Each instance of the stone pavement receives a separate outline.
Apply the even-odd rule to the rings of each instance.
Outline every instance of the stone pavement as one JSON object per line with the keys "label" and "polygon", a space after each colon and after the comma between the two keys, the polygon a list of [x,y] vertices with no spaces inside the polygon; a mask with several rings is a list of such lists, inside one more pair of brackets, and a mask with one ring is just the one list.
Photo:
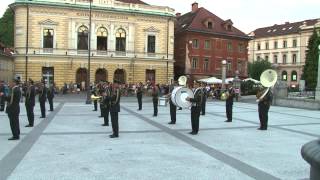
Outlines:
{"label": "stone pavement", "polygon": [[170,117],[169,107],[159,107],[159,117],[152,117],[153,108],[151,102],[143,103],[143,111],[136,111],[137,103],[131,98],[122,98],[121,102],[120,125],[120,139],[110,139],[111,127],[102,127],[103,118],[98,118],[99,113],[92,111],[92,105],[85,105],[82,101],[61,100],[55,103],[55,111],[49,114],[46,119],[40,121],[39,103],[35,107],[36,126],[32,129],[24,127],[27,123],[24,105],[21,104],[20,124],[22,135],[20,141],[7,141],[11,134],[6,114],[0,112],[0,179],[19,180],[66,179],[133,180],[236,180],[257,179],[261,180],[284,179],[307,179],[309,174],[309,166],[302,158],[300,154],[301,145],[320,137],[320,112],[272,106],[269,115],[269,131],[257,131],[258,121],[257,105],[237,102],[234,105],[234,122],[226,123],[224,102],[208,102],[206,115],[200,117],[200,133],[196,136],[189,135],[190,129],[190,110],[177,111],[177,125],[168,125]]}

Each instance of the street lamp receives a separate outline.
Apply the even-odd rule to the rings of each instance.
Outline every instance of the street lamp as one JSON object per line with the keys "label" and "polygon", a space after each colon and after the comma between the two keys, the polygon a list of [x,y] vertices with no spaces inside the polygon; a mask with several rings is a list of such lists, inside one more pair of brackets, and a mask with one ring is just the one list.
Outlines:
{"label": "street lamp", "polygon": [[86,104],[90,104],[92,103],[91,101],[91,97],[90,80],[90,70],[91,72],[90,68],[91,54],[91,26],[92,10],[92,0],[90,0],[89,11],[89,28],[88,37],[89,35],[88,42],[88,66],[87,81],[86,80],[87,88],[87,95]]}
{"label": "street lamp", "polygon": [[222,60],[221,64],[222,62],[222,85],[221,89],[224,90],[225,90],[226,76],[226,67],[227,61],[226,60]]}

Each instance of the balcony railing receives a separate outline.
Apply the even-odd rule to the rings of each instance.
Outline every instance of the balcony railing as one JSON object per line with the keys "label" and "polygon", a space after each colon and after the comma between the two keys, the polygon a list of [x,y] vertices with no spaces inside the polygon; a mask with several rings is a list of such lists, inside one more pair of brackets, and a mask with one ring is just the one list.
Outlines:
{"label": "balcony railing", "polygon": [[[115,57],[128,58],[137,58],[156,59],[167,59],[167,54],[165,53],[152,53],[144,52],[124,51],[120,51],[100,50],[91,50],[91,56],[100,57],[112,57],[117,58]],[[29,48],[29,56],[33,55],[58,56],[79,56],[81,57],[88,56],[88,50],[68,49],[46,48]],[[24,46],[19,48],[15,48],[15,56],[25,56],[25,50]],[[173,59],[173,54],[168,54],[168,59]]]}

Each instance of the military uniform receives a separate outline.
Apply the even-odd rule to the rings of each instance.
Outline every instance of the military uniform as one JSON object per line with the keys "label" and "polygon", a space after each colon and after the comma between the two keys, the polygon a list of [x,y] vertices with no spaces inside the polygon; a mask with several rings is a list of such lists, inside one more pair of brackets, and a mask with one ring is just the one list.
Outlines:
{"label": "military uniform", "polygon": [[224,122],[232,122],[232,115],[233,103],[235,95],[234,89],[231,86],[228,90],[228,95],[226,101],[226,112],[227,120]]}
{"label": "military uniform", "polygon": [[0,111],[4,111],[5,107],[5,89],[4,84],[1,84],[0,87],[0,94],[3,94],[1,95],[0,96]]}
{"label": "military uniform", "polygon": [[[171,96],[167,97],[169,98],[170,110],[171,123],[170,121],[169,124],[175,124],[176,122],[176,108],[177,108],[174,104],[171,98]],[[172,92],[174,90],[174,86],[172,84],[170,87],[170,96]]]}
{"label": "military uniform", "polygon": [[54,110],[53,105],[54,91],[54,87],[53,86],[49,87],[49,88],[47,92],[47,98],[49,103],[50,109],[50,111],[53,111]]}
{"label": "military uniform", "polygon": [[201,109],[203,94],[203,92],[201,88],[197,89],[196,89],[194,93],[194,98],[190,98],[190,100],[188,101],[192,102],[191,113],[191,120],[192,132],[190,132],[190,134],[195,135],[198,133],[199,129],[199,121]]}
{"label": "military uniform", "polygon": [[260,124],[260,128],[257,129],[261,130],[267,130],[268,124],[268,112],[272,103],[273,97],[271,90],[269,90],[269,91],[262,100],[260,100],[258,104],[258,108]]}
{"label": "military uniform", "polygon": [[41,118],[45,118],[46,116],[46,109],[45,105],[47,97],[47,88],[43,85],[44,86],[40,88],[39,93],[39,100],[41,112]]}
{"label": "military uniform", "polygon": [[116,88],[112,91],[112,95],[109,97],[110,103],[110,107],[111,121],[112,125],[113,133],[114,134],[110,135],[110,138],[115,138],[119,136],[119,127],[118,118],[118,114],[120,111],[120,90],[117,88]]}
{"label": "military uniform", "polygon": [[206,107],[207,95],[207,91],[205,87],[202,88],[203,94],[201,108],[201,115],[205,115]]}
{"label": "military uniform", "polygon": [[35,88],[33,84],[30,84],[27,88],[25,92],[25,99],[26,97],[25,104],[26,110],[29,124],[25,127],[33,127],[34,125],[34,112],[35,100],[36,92]]}
{"label": "military uniform", "polygon": [[142,110],[142,94],[143,94],[141,85],[140,84],[137,88],[137,92],[138,106],[138,110]]}
{"label": "military uniform", "polygon": [[[92,111],[97,111],[97,103],[98,101],[97,100],[93,100],[94,106],[94,110]],[[95,87],[92,91],[92,95],[97,96],[97,91],[96,93]]]}
{"label": "military uniform", "polygon": [[158,112],[158,107],[159,95],[159,91],[158,87],[154,87],[154,89],[152,91],[152,96],[154,111],[153,115],[154,117],[157,116]]}
{"label": "military uniform", "polygon": [[109,87],[108,86],[105,90],[106,95],[105,95],[101,101],[103,102],[103,110],[104,108],[103,112],[104,122],[103,126],[109,126],[109,121],[110,107],[110,103],[111,91]]}
{"label": "military uniform", "polygon": [[11,93],[7,97],[7,99],[6,99],[8,103],[7,102],[6,112],[10,121],[10,125],[13,137],[8,140],[18,140],[20,137],[20,131],[19,118],[20,108],[19,104],[21,96],[20,86],[15,86],[11,89]]}

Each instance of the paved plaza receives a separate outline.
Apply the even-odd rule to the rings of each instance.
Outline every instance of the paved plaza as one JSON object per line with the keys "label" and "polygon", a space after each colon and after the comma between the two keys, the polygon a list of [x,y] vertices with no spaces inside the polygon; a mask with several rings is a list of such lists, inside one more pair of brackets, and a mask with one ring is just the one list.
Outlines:
{"label": "paved plaza", "polygon": [[309,175],[309,165],[302,159],[300,152],[302,145],[320,137],[320,112],[307,110],[271,106],[269,114],[269,131],[257,131],[258,121],[257,104],[235,102],[233,123],[226,123],[224,102],[208,102],[206,115],[200,117],[200,133],[195,136],[190,135],[190,110],[177,111],[177,125],[166,124],[170,121],[169,107],[159,107],[159,117],[152,117],[153,109],[151,101],[143,103],[143,111],[137,111],[137,104],[134,98],[121,98],[120,128],[120,138],[111,140],[108,136],[111,132],[111,127],[102,127],[103,119],[98,117],[100,112],[92,112],[93,105],[85,105],[83,100],[61,100],[55,102],[55,111],[48,114],[47,119],[39,119],[40,115],[39,104],[36,104],[35,113],[36,123],[33,129],[23,127],[28,123],[24,105],[21,104],[20,124],[22,136],[20,141],[7,141],[11,135],[9,123],[6,114],[0,112],[0,179],[19,180],[29,179],[34,180],[62,179],[75,180],[79,179],[118,180],[231,180],[238,180],[257,179],[261,180],[284,179],[296,180],[307,179]]}

